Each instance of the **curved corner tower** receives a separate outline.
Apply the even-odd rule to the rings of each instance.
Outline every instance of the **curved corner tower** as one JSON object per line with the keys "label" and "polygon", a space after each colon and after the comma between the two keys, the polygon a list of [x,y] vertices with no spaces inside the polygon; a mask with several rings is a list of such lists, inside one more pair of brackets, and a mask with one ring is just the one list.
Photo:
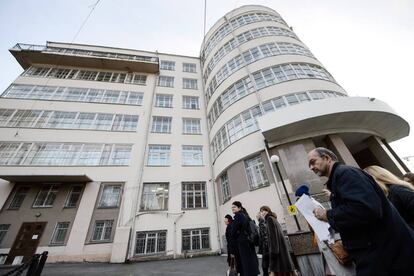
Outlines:
{"label": "curved corner tower", "polygon": [[[270,161],[270,156],[277,155],[281,158],[278,164],[288,192],[291,196],[297,187],[303,184],[309,185],[312,193],[317,197],[324,185],[308,168],[306,155],[313,147],[322,146],[332,149],[346,163],[362,167],[372,164],[379,164],[398,174],[405,170],[404,165],[389,147],[388,143],[408,135],[409,129],[408,123],[400,117],[386,104],[373,98],[350,97],[292,30],[277,12],[267,7],[250,5],[238,8],[228,13],[214,24],[205,37],[200,54],[202,69],[214,177],[219,197],[219,217],[230,212],[231,201],[240,200],[252,215],[256,213],[261,205],[268,205],[278,213],[288,232],[295,232],[297,227],[292,218],[286,215],[287,200],[278,171]],[[302,227],[306,227],[304,222],[300,220]]]}

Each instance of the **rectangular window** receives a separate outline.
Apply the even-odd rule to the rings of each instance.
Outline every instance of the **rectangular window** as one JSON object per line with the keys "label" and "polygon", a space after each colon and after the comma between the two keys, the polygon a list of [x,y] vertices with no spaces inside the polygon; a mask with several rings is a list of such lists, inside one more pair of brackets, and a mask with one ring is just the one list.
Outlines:
{"label": "rectangular window", "polygon": [[197,89],[197,79],[195,79],[183,78],[183,88],[186,89]]}
{"label": "rectangular window", "polygon": [[168,192],[169,192],[168,188],[169,184],[167,183],[144,183],[141,204],[141,210],[168,210]]}
{"label": "rectangular window", "polygon": [[176,62],[172,61],[161,60],[160,67],[160,69],[165,70],[169,70],[174,71],[175,69],[175,63]]}
{"label": "rectangular window", "polygon": [[121,196],[121,192],[122,188],[121,185],[105,185],[102,192],[98,207],[101,208],[115,208],[119,206]]}
{"label": "rectangular window", "polygon": [[[108,164],[109,165],[127,165],[129,164],[131,149],[132,151],[132,146],[130,145],[114,145],[112,152],[112,154],[109,159]],[[102,157],[101,160],[102,162]]]}
{"label": "rectangular window", "polygon": [[202,146],[186,145],[182,146],[182,165],[185,166],[202,166],[203,164],[203,157]]}
{"label": "rectangular window", "polygon": [[169,166],[170,164],[170,156],[171,146],[169,145],[150,145],[149,147],[148,160],[147,165],[150,166]]}
{"label": "rectangular window", "polygon": [[166,240],[167,232],[168,231],[165,230],[161,231],[139,232],[138,231],[136,235],[136,239],[135,254],[140,255],[153,254],[162,253],[166,251]]}
{"label": "rectangular window", "polygon": [[76,208],[78,202],[81,196],[82,192],[82,186],[72,186],[69,194],[65,203],[65,207],[70,208]]}
{"label": "rectangular window", "polygon": [[173,95],[161,94],[156,94],[156,101],[155,106],[157,107],[172,108],[173,106]]}
{"label": "rectangular window", "polygon": [[183,108],[186,109],[199,109],[199,99],[198,97],[188,96],[183,96]]}
{"label": "rectangular window", "polygon": [[18,186],[15,190],[15,192],[11,201],[9,205],[9,209],[19,209],[21,206],[26,196],[30,189],[30,187],[24,186]]}
{"label": "rectangular window", "polygon": [[146,75],[142,75],[134,74],[134,76],[132,82],[133,84],[142,85],[146,85],[146,81],[147,77]]}
{"label": "rectangular window", "polygon": [[112,228],[113,224],[113,220],[99,220],[95,222],[93,233],[91,240],[91,241],[96,242],[101,242],[110,241],[111,239]]}
{"label": "rectangular window", "polygon": [[0,244],[1,244],[4,238],[5,237],[10,226],[10,224],[0,224]]}
{"label": "rectangular window", "polygon": [[157,133],[171,133],[171,127],[172,117],[165,117],[157,116],[153,116],[152,131],[152,132]]}
{"label": "rectangular window", "polygon": [[192,63],[183,63],[183,72],[197,73],[196,72],[196,64]]}
{"label": "rectangular window", "polygon": [[257,156],[247,160],[245,160],[245,168],[249,184],[251,190],[261,187],[269,185],[269,182],[266,174],[264,165],[262,161],[261,155]]}
{"label": "rectangular window", "polygon": [[91,129],[96,127],[93,124],[95,120],[96,114],[94,113],[83,113],[83,112],[79,114],[75,121],[73,126],[74,128],[85,129]]}
{"label": "rectangular window", "polygon": [[158,79],[158,86],[165,87],[174,87],[174,77],[168,76],[159,76]]}
{"label": "rectangular window", "polygon": [[132,115],[123,115],[120,114],[116,115],[114,122],[112,126],[112,130],[115,131],[136,131],[137,129],[138,120],[138,116]]}
{"label": "rectangular window", "polygon": [[69,228],[70,222],[58,222],[55,227],[55,229],[53,233],[52,238],[50,243],[54,245],[63,245],[65,241],[66,236]]}
{"label": "rectangular window", "polygon": [[200,119],[188,118],[183,118],[183,133],[186,134],[201,134],[201,123]]}
{"label": "rectangular window", "polygon": [[228,176],[226,171],[225,173],[221,175],[220,179],[222,198],[223,203],[227,201],[231,198],[231,193],[229,181]]}
{"label": "rectangular window", "polygon": [[182,209],[202,208],[206,208],[207,206],[207,195],[206,186],[205,182],[183,182],[182,185]]}
{"label": "rectangular window", "polygon": [[209,237],[209,228],[202,228],[200,229],[188,229],[182,230],[182,250],[185,251],[201,250],[210,248]]}
{"label": "rectangular window", "polygon": [[142,105],[143,97],[143,93],[133,92],[129,92],[129,95],[127,99],[126,104],[137,105]]}
{"label": "rectangular window", "polygon": [[52,207],[57,195],[58,191],[58,186],[53,184],[48,184],[42,186],[34,202],[33,207]]}

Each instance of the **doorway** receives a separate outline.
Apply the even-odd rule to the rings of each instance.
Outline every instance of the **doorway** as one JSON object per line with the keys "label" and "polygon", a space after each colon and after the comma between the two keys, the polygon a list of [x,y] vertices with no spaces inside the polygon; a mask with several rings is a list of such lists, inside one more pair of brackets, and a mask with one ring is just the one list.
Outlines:
{"label": "doorway", "polygon": [[12,264],[14,259],[19,256],[22,257],[21,262],[26,262],[30,260],[30,259],[35,253],[41,237],[46,226],[47,222],[23,222],[13,244],[10,250],[7,258],[5,264]]}

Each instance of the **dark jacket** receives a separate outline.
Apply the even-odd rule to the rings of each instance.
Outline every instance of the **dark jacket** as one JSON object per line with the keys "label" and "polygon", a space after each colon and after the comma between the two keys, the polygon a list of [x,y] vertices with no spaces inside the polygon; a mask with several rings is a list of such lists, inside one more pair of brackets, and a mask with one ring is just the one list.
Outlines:
{"label": "dark jacket", "polygon": [[265,220],[261,218],[259,220],[259,238],[260,236],[259,243],[259,248],[258,253],[263,255],[262,256],[262,263],[263,275],[267,275],[267,273],[269,265],[269,255],[268,240],[267,225]]}
{"label": "dark jacket", "polygon": [[236,244],[234,238],[233,240],[232,231],[232,223],[231,223],[227,225],[225,234],[226,238],[227,246],[227,253],[230,254],[235,254],[237,244],[236,246]]}
{"label": "dark jacket", "polygon": [[248,221],[251,219],[244,212],[240,211],[234,215],[234,219],[232,225],[232,236],[236,243],[240,259],[238,264],[236,264],[238,271],[241,275],[246,276],[256,275],[260,274],[258,267],[258,261],[254,246],[247,240],[246,231],[247,231]]}
{"label": "dark jacket", "polygon": [[274,272],[289,272],[294,271],[294,267],[291,259],[281,227],[276,218],[268,214],[266,217],[267,230],[268,234],[269,261],[269,271]]}
{"label": "dark jacket", "polygon": [[414,191],[410,189],[400,185],[388,185],[389,191],[388,198],[398,211],[401,216],[410,227],[414,231]]}
{"label": "dark jacket", "polygon": [[340,233],[343,244],[356,264],[357,275],[414,275],[414,263],[411,259],[414,255],[414,234],[385,196],[383,192],[375,182],[372,177],[360,169],[338,163],[334,163],[327,185],[331,193],[332,209],[327,212],[328,221],[332,228]]}

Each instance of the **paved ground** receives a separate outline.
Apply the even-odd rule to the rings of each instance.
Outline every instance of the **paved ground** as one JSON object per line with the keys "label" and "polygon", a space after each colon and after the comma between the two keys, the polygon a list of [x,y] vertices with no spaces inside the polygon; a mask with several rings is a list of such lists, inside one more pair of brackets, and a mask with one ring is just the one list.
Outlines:
{"label": "paved ground", "polygon": [[90,263],[58,264],[46,264],[43,271],[42,276],[53,276],[57,275],[61,276],[72,275],[85,276],[83,275],[100,276],[151,276],[155,275],[160,276],[166,275],[171,276],[217,276],[226,275],[227,266],[226,261],[226,257],[222,256],[211,256],[207,257],[202,257],[186,259],[159,261],[142,262],[138,263],[124,264]]}

